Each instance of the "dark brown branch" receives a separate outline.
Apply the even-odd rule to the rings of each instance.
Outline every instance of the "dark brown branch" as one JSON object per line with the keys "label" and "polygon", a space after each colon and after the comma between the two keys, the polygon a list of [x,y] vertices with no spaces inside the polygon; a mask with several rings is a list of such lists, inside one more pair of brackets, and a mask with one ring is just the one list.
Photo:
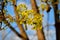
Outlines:
{"label": "dark brown branch", "polygon": [[58,10],[58,2],[57,1],[59,0],[55,0],[53,1],[55,4],[52,3],[54,8],[55,16],[55,22],[56,34],[56,40],[60,40],[60,27],[59,16],[59,12],[57,12]]}
{"label": "dark brown branch", "polygon": [[15,30],[5,18],[4,21],[4,22],[6,25],[7,26],[19,37],[21,38],[25,38]]}

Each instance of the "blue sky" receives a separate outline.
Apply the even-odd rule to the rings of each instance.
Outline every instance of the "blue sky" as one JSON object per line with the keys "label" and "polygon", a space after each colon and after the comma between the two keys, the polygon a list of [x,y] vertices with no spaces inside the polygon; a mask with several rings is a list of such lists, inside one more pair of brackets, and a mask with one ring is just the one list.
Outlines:
{"label": "blue sky", "polygon": [[[54,26],[49,26],[49,38],[50,40],[55,40],[56,38],[55,38],[56,35],[55,35],[55,27]],[[54,10],[53,7],[52,7],[51,11],[49,12],[49,24],[54,24],[56,22],[54,21]],[[23,3],[24,4],[24,3],[27,5],[28,9],[31,9],[31,4],[30,4],[30,0],[20,0],[17,2],[17,5]],[[14,15],[14,9],[13,9],[13,6],[10,5],[9,3],[6,9],[7,9],[9,14],[13,16],[16,16]],[[36,31],[35,30],[28,30],[26,32],[29,36],[30,40],[32,37],[34,37],[33,35],[36,35]],[[43,24],[45,26],[45,24],[47,23],[46,21],[48,21],[46,20],[47,19],[47,12],[46,11],[44,11],[44,17],[43,18],[44,18],[44,21]],[[12,32],[8,36],[6,39],[8,38],[11,37],[11,34],[14,34],[13,36],[16,36],[17,37],[16,35],[8,28],[7,30],[5,30],[6,34],[10,31]],[[16,23],[15,22],[10,24],[11,24],[13,27],[16,27],[16,29],[19,32],[19,30]],[[47,34],[47,31],[46,30],[47,30],[47,27],[44,29],[45,35]],[[39,0],[38,1],[36,0],[37,1],[37,5],[39,6],[40,5],[40,1]],[[1,37],[3,35],[0,33],[0,40],[2,40]],[[28,27],[28,29],[30,29],[31,28],[31,26]],[[36,39],[33,40],[37,40],[37,36],[35,36]],[[14,37],[12,37],[13,39]],[[18,37],[17,39],[19,39]],[[3,25],[4,26],[4,24]],[[46,36],[46,37],[48,37]],[[59,7],[59,6],[58,6]],[[46,20],[46,21],[45,20]],[[1,31],[2,32],[2,31]],[[51,35],[50,35],[51,34]],[[51,37],[52,36],[52,37]],[[53,37],[53,38],[52,38]],[[48,39],[47,40],[48,40]]]}

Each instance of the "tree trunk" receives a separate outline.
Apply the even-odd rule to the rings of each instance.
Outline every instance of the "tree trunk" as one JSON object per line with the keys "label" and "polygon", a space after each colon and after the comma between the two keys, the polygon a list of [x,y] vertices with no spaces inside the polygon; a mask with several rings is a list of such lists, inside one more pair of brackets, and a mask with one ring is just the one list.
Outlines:
{"label": "tree trunk", "polygon": [[[36,30],[37,32],[38,40],[45,40],[45,38],[43,32],[43,31],[38,28]],[[38,8],[36,4],[36,0],[31,0],[32,9],[37,13],[39,13],[39,12]]]}
{"label": "tree trunk", "polygon": [[56,40],[60,40],[60,27],[59,16],[59,12],[57,12],[58,10],[58,4],[56,2],[59,0],[55,0],[52,2],[57,4],[53,4],[55,15],[55,22],[56,34]]}
{"label": "tree trunk", "polygon": [[26,32],[25,33],[23,26],[22,28],[22,24],[20,24],[19,17],[20,19],[18,12],[17,11],[16,0],[12,0],[13,2],[14,10],[16,18],[16,22],[20,30],[21,34],[25,39],[22,40],[29,40],[27,35]]}

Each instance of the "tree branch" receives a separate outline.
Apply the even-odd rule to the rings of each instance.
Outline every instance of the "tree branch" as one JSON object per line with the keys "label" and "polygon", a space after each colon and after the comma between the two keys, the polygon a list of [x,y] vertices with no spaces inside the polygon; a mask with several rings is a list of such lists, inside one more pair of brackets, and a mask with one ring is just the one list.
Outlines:
{"label": "tree branch", "polygon": [[19,17],[20,19],[18,12],[17,11],[16,0],[12,0],[14,9],[16,20],[16,22],[20,30],[21,34],[25,39],[22,40],[29,40],[29,39],[25,31],[24,32],[24,28],[23,28],[21,23],[20,25]]}

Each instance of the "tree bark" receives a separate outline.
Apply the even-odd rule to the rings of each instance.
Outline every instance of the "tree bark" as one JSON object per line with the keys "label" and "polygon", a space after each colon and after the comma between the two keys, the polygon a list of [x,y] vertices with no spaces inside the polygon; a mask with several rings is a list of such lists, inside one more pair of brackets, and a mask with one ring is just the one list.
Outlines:
{"label": "tree bark", "polygon": [[56,34],[56,40],[60,40],[60,27],[59,16],[59,12],[57,12],[58,10],[58,5],[57,1],[59,0],[54,0],[53,3],[55,4],[53,4],[55,15],[55,22]]}
{"label": "tree bark", "polygon": [[29,40],[29,39],[25,31],[24,32],[24,28],[23,28],[21,23],[20,25],[19,17],[20,19],[18,12],[17,11],[16,0],[11,0],[13,1],[13,5],[16,18],[16,22],[20,30],[21,34],[25,39],[22,40]]}
{"label": "tree bark", "polygon": [[[43,32],[43,31],[38,28],[36,30],[37,32],[38,40],[45,40],[45,38]],[[39,13],[39,12],[38,8],[36,4],[36,0],[31,0],[32,9],[37,13]]]}

